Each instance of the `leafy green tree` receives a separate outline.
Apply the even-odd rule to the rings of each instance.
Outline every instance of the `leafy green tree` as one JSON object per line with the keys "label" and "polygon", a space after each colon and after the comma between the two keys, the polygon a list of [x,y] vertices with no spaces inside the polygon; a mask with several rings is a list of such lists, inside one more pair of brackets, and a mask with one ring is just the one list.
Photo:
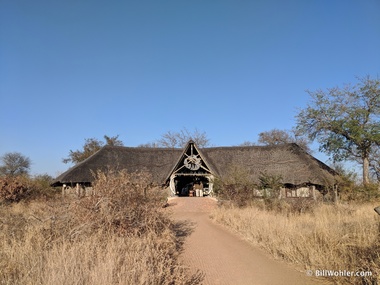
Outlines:
{"label": "leafy green tree", "polygon": [[122,141],[118,139],[118,134],[117,136],[109,137],[105,135],[104,137],[105,141],[105,142],[99,140],[95,138],[91,138],[85,139],[85,143],[82,150],[75,150],[77,151],[70,150],[69,156],[68,157],[63,159],[64,164],[65,163],[74,163],[76,164],[86,159],[95,153],[99,150],[105,145],[118,146],[123,146],[123,142]]}
{"label": "leafy green tree", "polygon": [[317,140],[320,144],[320,150],[326,153],[332,157],[334,161],[352,160],[362,165],[363,173],[363,184],[369,184],[369,165],[371,157],[374,153],[375,148],[380,145],[380,80],[368,77],[360,78],[355,86],[347,85],[341,88],[337,87],[325,90],[307,91],[311,98],[311,103],[297,115],[297,127],[298,131],[308,135],[311,140]]}
{"label": "leafy green tree", "polygon": [[1,160],[3,164],[0,168],[0,174],[3,175],[15,176],[19,175],[28,174],[31,164],[31,160],[27,157],[18,152],[11,152],[4,154],[1,158]]}

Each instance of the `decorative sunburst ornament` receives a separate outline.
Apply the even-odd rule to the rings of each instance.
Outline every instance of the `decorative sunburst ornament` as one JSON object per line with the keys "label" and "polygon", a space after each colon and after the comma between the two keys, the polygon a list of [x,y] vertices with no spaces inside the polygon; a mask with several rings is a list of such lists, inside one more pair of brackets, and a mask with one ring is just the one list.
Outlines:
{"label": "decorative sunburst ornament", "polygon": [[191,154],[189,155],[185,154],[188,156],[184,159],[184,163],[185,167],[193,171],[198,170],[201,166],[201,158],[197,155],[193,153],[193,147],[191,144]]}

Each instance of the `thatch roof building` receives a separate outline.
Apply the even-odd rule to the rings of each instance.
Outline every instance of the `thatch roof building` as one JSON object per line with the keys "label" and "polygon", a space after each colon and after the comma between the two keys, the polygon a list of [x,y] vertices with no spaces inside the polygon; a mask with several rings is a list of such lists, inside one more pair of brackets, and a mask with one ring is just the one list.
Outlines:
{"label": "thatch roof building", "polygon": [[223,178],[229,175],[232,167],[240,167],[247,173],[253,183],[258,183],[260,177],[263,173],[282,177],[282,182],[287,188],[308,187],[312,186],[321,189],[337,184],[337,175],[331,168],[307,153],[296,144],[288,144],[273,146],[220,147],[214,147],[199,149],[194,142],[190,141],[184,149],[162,148],[146,148],[134,147],[106,146],[84,161],[76,165],[56,178],[52,186],[71,185],[90,185],[94,180],[93,173],[99,170],[105,171],[109,168],[118,169],[124,169],[131,172],[145,170],[152,174],[152,184],[169,186],[173,194],[187,193],[188,185],[201,182],[204,187],[204,193],[208,194],[212,192],[213,181],[216,177]]}

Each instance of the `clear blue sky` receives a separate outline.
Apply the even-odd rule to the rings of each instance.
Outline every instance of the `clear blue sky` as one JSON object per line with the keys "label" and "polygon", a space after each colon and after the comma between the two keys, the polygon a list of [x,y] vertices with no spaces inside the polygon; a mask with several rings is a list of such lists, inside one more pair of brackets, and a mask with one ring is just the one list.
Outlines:
{"label": "clear blue sky", "polygon": [[380,76],[380,0],[250,1],[181,1],[104,1],[0,0],[0,154],[17,151],[29,157],[33,161],[31,173],[57,175],[70,167],[61,161],[72,150],[80,149],[87,138],[119,135],[126,146],[134,146],[156,140],[167,131],[178,131],[185,127],[190,130],[197,129],[207,133],[213,145],[220,146],[238,145],[245,141],[256,141],[258,133],[276,128],[291,129],[295,124],[297,109],[305,107],[309,99],[305,90],[341,86],[345,83],[356,81],[356,76]]}

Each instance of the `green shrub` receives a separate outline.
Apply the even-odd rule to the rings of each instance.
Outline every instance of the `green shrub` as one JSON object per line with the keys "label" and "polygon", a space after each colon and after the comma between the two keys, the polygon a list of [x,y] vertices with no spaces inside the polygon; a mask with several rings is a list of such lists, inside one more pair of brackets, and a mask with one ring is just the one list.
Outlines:
{"label": "green shrub", "polygon": [[220,199],[228,200],[239,206],[245,206],[250,203],[255,196],[255,190],[259,188],[253,183],[249,173],[244,167],[237,165],[231,165],[226,174],[224,178],[220,178],[215,181],[215,185],[214,190],[217,195]]}
{"label": "green shrub", "polygon": [[362,185],[350,185],[350,187],[346,187],[340,188],[339,192],[340,196],[340,199],[344,201],[351,201],[366,202],[375,201],[379,199],[380,199],[380,184],[378,184],[372,183],[374,184]]}

